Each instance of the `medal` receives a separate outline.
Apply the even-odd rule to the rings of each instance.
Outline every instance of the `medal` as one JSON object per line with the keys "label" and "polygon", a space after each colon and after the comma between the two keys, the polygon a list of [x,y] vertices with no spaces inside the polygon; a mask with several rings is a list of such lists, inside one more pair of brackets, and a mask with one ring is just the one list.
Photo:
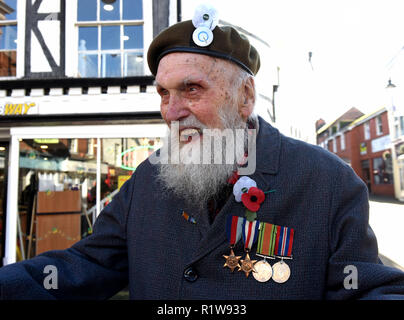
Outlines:
{"label": "medal", "polygon": [[240,267],[239,262],[239,261],[241,258],[241,256],[235,256],[233,249],[234,248],[231,248],[230,255],[226,256],[227,255],[223,255],[223,256],[226,260],[224,267],[228,266],[231,270],[232,273],[236,267]]}
{"label": "medal", "polygon": [[284,262],[284,259],[292,259],[292,250],[294,234],[294,229],[286,227],[276,226],[277,230],[276,231],[276,236],[274,254],[282,260],[273,265],[273,275],[272,277],[274,281],[278,283],[282,283],[286,282],[289,278],[291,273],[289,266]]}
{"label": "medal", "polygon": [[247,278],[251,272],[255,271],[254,267],[257,260],[251,260],[249,254],[247,250],[246,257],[245,256],[244,260],[240,260],[241,262],[241,266],[239,266],[239,270],[237,271],[243,271],[246,275]]}
{"label": "medal", "polygon": [[252,276],[259,282],[264,282],[268,281],[271,277],[273,272],[270,264],[266,260],[266,258],[274,259],[274,252],[277,226],[272,224],[268,223],[261,222],[259,226],[259,233],[258,238],[257,251],[256,255],[265,258],[254,265],[255,271]]}
{"label": "medal", "polygon": [[273,271],[271,265],[265,259],[258,262],[254,264],[254,267],[255,271],[253,272],[253,276],[257,281],[261,282],[265,282],[271,279]]}
{"label": "medal", "polygon": [[239,262],[242,256],[235,256],[233,249],[235,245],[239,240],[241,238],[242,226],[244,219],[243,217],[235,216],[228,216],[226,223],[226,233],[230,246],[230,255],[222,255],[226,260],[224,267],[228,267],[231,269],[232,273],[236,267],[240,267]]}
{"label": "medal", "polygon": [[245,259],[241,260],[241,265],[238,271],[243,271],[246,275],[247,278],[251,272],[255,271],[254,266],[257,260],[251,260],[249,255],[252,245],[257,241],[259,223],[257,220],[253,221],[249,221],[244,219],[242,227],[242,236],[244,243],[244,249],[246,253]]}
{"label": "medal", "polygon": [[275,263],[272,267],[273,271],[273,275],[272,277],[275,282],[279,283],[283,283],[287,281],[289,279],[290,275],[290,269],[288,265],[282,260],[279,262]]}

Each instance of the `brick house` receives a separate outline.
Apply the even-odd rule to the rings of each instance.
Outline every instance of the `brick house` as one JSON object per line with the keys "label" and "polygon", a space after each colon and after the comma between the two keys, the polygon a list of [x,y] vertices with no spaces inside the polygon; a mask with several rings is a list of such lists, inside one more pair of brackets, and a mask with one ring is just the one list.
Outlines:
{"label": "brick house", "polygon": [[[394,196],[394,187],[390,145],[391,144],[387,112],[386,108],[381,108],[367,115],[363,115],[359,110],[353,108],[335,121],[328,125],[323,124],[320,128],[317,128],[317,144],[336,154],[351,166],[356,173],[366,184],[371,194]],[[316,124],[319,126],[323,121],[319,120]]]}

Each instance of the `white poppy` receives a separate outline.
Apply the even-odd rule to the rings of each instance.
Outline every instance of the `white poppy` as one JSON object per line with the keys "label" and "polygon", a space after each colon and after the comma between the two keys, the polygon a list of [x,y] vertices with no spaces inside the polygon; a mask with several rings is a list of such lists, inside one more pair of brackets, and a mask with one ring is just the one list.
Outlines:
{"label": "white poppy", "polygon": [[257,187],[257,185],[255,181],[250,178],[246,176],[243,176],[238,179],[238,180],[234,185],[233,189],[233,193],[237,202],[241,202],[241,197],[244,192],[248,192],[249,188],[253,187]]}

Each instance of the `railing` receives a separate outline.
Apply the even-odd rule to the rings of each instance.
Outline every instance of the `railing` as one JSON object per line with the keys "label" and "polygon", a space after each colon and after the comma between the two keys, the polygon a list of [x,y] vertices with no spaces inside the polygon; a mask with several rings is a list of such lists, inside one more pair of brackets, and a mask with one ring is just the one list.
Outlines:
{"label": "railing", "polygon": [[[114,196],[118,193],[119,189],[117,189],[115,190],[100,201],[100,211],[102,211],[106,205],[104,204],[108,201],[111,201]],[[94,223],[96,219],[97,205],[95,205],[85,212],[85,215],[88,221],[88,216],[91,215],[92,215],[93,220],[92,218],[93,223]],[[91,226],[90,222],[89,225],[90,226]]]}

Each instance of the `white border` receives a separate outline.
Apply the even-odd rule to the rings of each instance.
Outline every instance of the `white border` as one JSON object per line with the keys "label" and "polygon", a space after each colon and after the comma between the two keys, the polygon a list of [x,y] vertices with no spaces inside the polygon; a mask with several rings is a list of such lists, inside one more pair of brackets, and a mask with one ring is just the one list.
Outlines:
{"label": "white border", "polygon": [[18,179],[12,179],[12,177],[18,177],[19,161],[19,141],[17,137],[11,137],[10,142],[9,159],[8,182],[7,189],[8,187],[7,202],[7,209],[5,248],[5,253],[3,261],[3,265],[5,265],[16,262],[16,254],[17,232],[17,223],[18,201]]}

